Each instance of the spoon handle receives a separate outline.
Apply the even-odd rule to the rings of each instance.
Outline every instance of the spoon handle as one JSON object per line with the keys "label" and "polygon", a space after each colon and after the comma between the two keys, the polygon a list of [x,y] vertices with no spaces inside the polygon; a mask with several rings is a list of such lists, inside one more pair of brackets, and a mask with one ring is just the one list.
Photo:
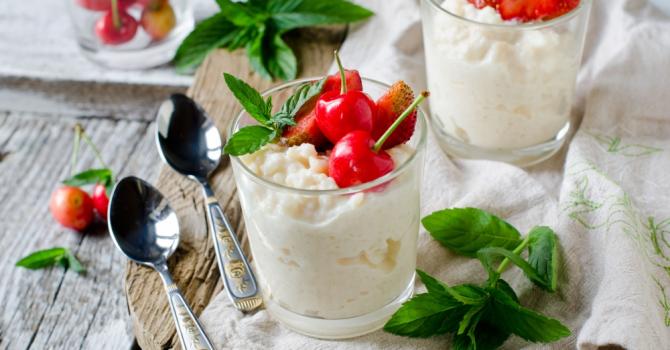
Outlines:
{"label": "spoon handle", "polygon": [[182,345],[182,348],[186,350],[215,350],[212,345],[202,326],[197,319],[178,288],[172,280],[166,266],[165,265],[156,267],[163,280],[168,297],[170,307]]}
{"label": "spoon handle", "polygon": [[203,183],[203,190],[207,206],[207,216],[220,272],[223,277],[225,289],[229,297],[237,309],[244,312],[252,311],[262,304],[262,300],[259,294],[257,282],[247,259],[242,250],[234,229],[224,214],[208,183]]}

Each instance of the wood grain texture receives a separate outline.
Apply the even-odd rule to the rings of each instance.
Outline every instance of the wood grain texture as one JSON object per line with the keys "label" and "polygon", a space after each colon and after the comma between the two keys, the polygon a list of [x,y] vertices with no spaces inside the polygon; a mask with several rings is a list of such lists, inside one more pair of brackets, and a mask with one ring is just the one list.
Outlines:
{"label": "wood grain texture", "polygon": [[[169,263],[172,274],[195,313],[199,314],[222,288],[211,239],[208,233],[204,205],[200,191],[195,183],[179,175],[167,167],[162,168],[156,185],[166,196],[179,217],[182,239],[179,247]],[[126,272],[126,291],[135,334],[139,345],[146,350],[180,348],[161,282],[157,274],[148,268],[129,262]],[[277,84],[263,80],[257,74],[252,73],[246,57],[243,51],[229,52],[221,50],[211,54],[197,72],[194,84],[188,93],[204,107],[219,129],[224,134],[232,118],[240,111],[240,107],[229,92],[222,77],[224,71],[239,77],[258,89],[263,90]],[[297,31],[287,40],[295,50],[300,62],[299,72],[302,77],[323,75],[333,61],[332,51],[343,42],[345,31],[344,26]],[[246,251],[247,243],[231,167],[225,161],[211,179],[213,188],[224,211],[235,227]]]}
{"label": "wood grain texture", "polygon": [[[99,224],[82,234],[61,227],[52,219],[48,209],[49,196],[60,180],[68,176],[74,123],[81,123],[102,152],[108,164],[119,175],[134,174],[150,180],[156,179],[159,161],[153,142],[153,127],[149,122],[111,118],[78,118],[72,115],[45,114],[28,112],[0,112],[0,152],[4,155],[0,162],[0,282],[0,349],[129,349],[133,341],[125,298],[122,291],[124,270],[126,259],[117,251],[108,237],[105,224]],[[15,262],[32,251],[55,246],[65,246],[72,250],[87,268],[87,274],[83,275],[58,267],[35,271],[14,267]],[[83,146],[76,170],[98,166],[91,151]]]}

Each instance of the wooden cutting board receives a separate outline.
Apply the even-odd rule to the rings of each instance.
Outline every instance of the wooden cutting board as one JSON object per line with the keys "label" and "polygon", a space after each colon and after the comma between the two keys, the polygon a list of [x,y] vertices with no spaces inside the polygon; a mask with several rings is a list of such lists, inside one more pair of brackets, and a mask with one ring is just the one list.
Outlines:
{"label": "wooden cutting board", "polygon": [[[165,166],[156,164],[162,166],[156,186],[167,198],[178,215],[181,231],[181,239],[179,247],[169,261],[169,266],[175,281],[196,314],[200,314],[210,301],[221,290],[222,285],[206,220],[205,205],[198,185]],[[162,284],[157,273],[146,267],[130,262],[127,266],[125,277],[125,289],[135,335],[138,343],[145,350],[181,348],[171,316]],[[210,55],[196,73],[195,82],[187,93],[202,105],[224,136],[231,120],[240,111],[240,107],[225,85],[222,74],[227,72],[241,78],[261,91],[279,83],[264,80],[252,71],[243,50],[232,52],[218,50]],[[300,77],[323,76],[333,61],[333,50],[340,46],[345,36],[345,27],[327,27],[301,30],[291,34],[287,40],[298,56]],[[211,179],[212,185],[220,204],[231,222],[235,226],[244,249],[248,252],[248,245],[231,167],[226,159],[222,159],[221,166]]]}

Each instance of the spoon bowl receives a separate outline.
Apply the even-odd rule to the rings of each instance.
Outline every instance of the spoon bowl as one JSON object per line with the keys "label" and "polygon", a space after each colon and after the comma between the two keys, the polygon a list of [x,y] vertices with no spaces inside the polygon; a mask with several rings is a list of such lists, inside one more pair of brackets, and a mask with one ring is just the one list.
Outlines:
{"label": "spoon bowl", "polygon": [[192,350],[199,349],[212,350],[213,347],[207,335],[170,275],[167,264],[167,259],[177,248],[179,241],[179,227],[177,216],[161,193],[143,180],[135,177],[126,177],[116,184],[111,195],[108,210],[108,222],[110,234],[116,246],[130,259],[138,263],[149,266],[158,272],[163,282],[172,314],[182,345],[183,349]]}
{"label": "spoon bowl", "polygon": [[159,152],[164,161],[177,172],[199,183],[205,200],[206,212],[210,235],[213,241],[217,262],[224,284],[226,292],[237,309],[247,313],[259,307],[262,302],[256,280],[247,258],[242,250],[234,228],[220,206],[208,180],[209,175],[218,167],[222,153],[222,139],[218,130],[202,108],[190,98],[182,94],[172,94],[160,107],[156,115],[157,132],[156,139]]}
{"label": "spoon bowl", "polygon": [[190,98],[182,94],[174,94],[162,103],[157,113],[157,142],[160,153],[164,161],[179,173],[201,181],[206,179],[211,172],[218,167],[222,152],[222,139],[216,127],[203,109]]}
{"label": "spoon bowl", "polygon": [[179,224],[175,213],[160,192],[144,181],[135,177],[127,177],[118,182],[111,195],[110,200],[108,219],[111,236],[116,246],[129,258],[138,263],[151,266],[164,262],[176,249],[179,243]]}

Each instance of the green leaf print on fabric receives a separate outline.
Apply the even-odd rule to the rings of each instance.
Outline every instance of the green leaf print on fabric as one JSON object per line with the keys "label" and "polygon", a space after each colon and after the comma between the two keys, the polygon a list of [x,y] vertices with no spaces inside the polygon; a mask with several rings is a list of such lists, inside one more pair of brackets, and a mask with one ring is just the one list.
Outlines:
{"label": "green leaf print on fabric", "polygon": [[621,155],[627,157],[636,157],[645,156],[661,152],[664,149],[638,144],[628,144],[623,142],[620,136],[610,136],[594,133],[586,132],[591,136],[601,145],[606,152]]}

